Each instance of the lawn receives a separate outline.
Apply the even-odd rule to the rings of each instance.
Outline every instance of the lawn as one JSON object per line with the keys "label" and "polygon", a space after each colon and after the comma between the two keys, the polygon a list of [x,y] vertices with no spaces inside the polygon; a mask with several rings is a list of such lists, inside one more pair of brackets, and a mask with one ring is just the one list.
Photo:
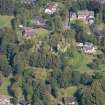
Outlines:
{"label": "lawn", "polygon": [[43,28],[37,28],[36,31],[37,37],[40,41],[41,40],[45,39],[48,35],[48,30],[47,30]]}
{"label": "lawn", "polygon": [[105,24],[103,23],[99,23],[101,24],[97,24],[97,28],[101,30],[104,30],[105,28]]}
{"label": "lawn", "polygon": [[10,84],[10,82],[8,78],[3,78],[2,82],[3,80],[3,82],[1,86],[0,87],[0,95],[8,95],[8,87]]}
{"label": "lawn", "polygon": [[77,86],[71,86],[65,89],[63,88],[59,90],[59,94],[58,98],[61,98],[62,96],[66,97],[69,96],[73,96],[77,89]]}
{"label": "lawn", "polygon": [[82,52],[81,53],[77,52],[75,52],[74,56],[71,60],[71,58],[66,62],[68,66],[69,64],[73,65],[76,69],[77,71],[78,69],[81,73],[88,72],[92,71],[92,69],[91,69],[86,65],[92,62],[92,59],[95,57],[93,55],[89,55]]}
{"label": "lawn", "polygon": [[8,27],[6,26],[10,27],[11,25],[11,20],[13,17],[14,16],[10,16],[2,15],[4,16],[0,15],[0,27]]}

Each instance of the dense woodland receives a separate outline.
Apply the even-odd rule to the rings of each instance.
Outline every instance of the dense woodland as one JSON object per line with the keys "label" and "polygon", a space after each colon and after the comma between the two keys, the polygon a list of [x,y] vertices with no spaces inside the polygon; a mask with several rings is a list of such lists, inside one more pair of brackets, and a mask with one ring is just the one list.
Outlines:
{"label": "dense woodland", "polygon": [[[32,4],[25,4],[18,0],[0,0],[0,14],[1,16],[5,15],[12,16],[11,23],[11,27],[6,26],[0,28],[0,87],[4,84],[3,78],[5,78],[9,81],[9,85],[7,87],[8,95],[12,96],[14,105],[18,103],[22,100],[28,101],[32,105],[56,105],[60,98],[64,96],[60,91],[62,89],[66,90],[68,88],[72,87],[76,88],[73,94],[68,95],[75,97],[76,105],[105,105],[105,98],[104,100],[105,94],[105,4],[103,4],[89,0],[37,0]],[[63,26],[65,20],[70,11],[74,11],[76,12],[80,10],[87,10],[91,10],[95,12],[95,19],[96,17],[95,24],[98,25],[103,24],[103,30],[102,37],[98,37],[91,33],[91,35],[88,35],[85,27],[83,22],[79,21],[73,22],[75,23],[70,23],[70,30],[65,30]],[[27,40],[18,36],[21,34],[18,26],[21,24],[27,27],[33,27],[30,21],[34,16],[41,16],[47,20],[47,26],[46,30],[49,32],[44,35],[42,32],[42,36],[35,35],[37,37]],[[91,42],[99,46],[99,50],[101,53],[93,55],[88,55],[81,51],[77,49],[76,45],[76,41],[82,42],[87,41]],[[54,2],[59,2],[61,6],[60,7],[59,11],[52,15],[44,14],[43,9],[49,1]],[[57,49],[59,44],[61,46],[61,50]],[[66,51],[62,51],[62,50],[67,47]],[[2,90],[0,88],[0,94]],[[68,19],[68,24],[70,22]],[[39,46],[39,41],[41,43]]]}

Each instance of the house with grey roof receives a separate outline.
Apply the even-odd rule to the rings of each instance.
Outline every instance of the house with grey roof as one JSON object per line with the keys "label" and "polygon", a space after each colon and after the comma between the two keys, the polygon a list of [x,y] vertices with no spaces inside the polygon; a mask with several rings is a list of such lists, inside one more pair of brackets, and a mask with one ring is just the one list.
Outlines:
{"label": "house with grey roof", "polygon": [[76,103],[75,102],[75,98],[71,96],[67,97],[63,97],[62,99],[62,103],[63,101],[64,105],[75,105]]}
{"label": "house with grey roof", "polygon": [[98,48],[98,47],[92,44],[93,43],[86,42],[83,47],[83,48],[80,49],[86,53],[96,53],[96,52]]}
{"label": "house with grey roof", "polygon": [[70,20],[72,21],[73,20],[77,20],[78,19],[83,20],[88,23],[88,22],[92,24],[93,23],[95,18],[94,15],[94,11],[82,10],[78,11],[77,13],[73,12],[70,14]]}
{"label": "house with grey roof", "polygon": [[90,0],[94,2],[103,3],[101,4],[105,3],[105,0]]}
{"label": "house with grey roof", "polygon": [[79,43],[76,43],[76,47],[85,53],[96,53],[96,52],[98,48],[98,47],[94,45],[94,44],[89,42],[81,43],[77,42]]}
{"label": "house with grey roof", "polygon": [[66,96],[63,97],[56,103],[53,105],[77,105],[74,97],[72,96],[67,96],[65,97]]}
{"label": "house with grey roof", "polygon": [[21,105],[30,105],[29,102],[25,101],[26,100],[22,100],[18,103]]}
{"label": "house with grey roof", "polygon": [[94,11],[82,10],[80,11],[78,11],[78,17],[77,15],[78,19],[86,20],[84,21],[88,22],[90,22],[88,21],[93,20],[94,22]]}
{"label": "house with grey roof", "polygon": [[20,0],[20,3],[26,5],[35,5],[37,1],[38,0]]}
{"label": "house with grey roof", "polygon": [[33,25],[41,27],[46,27],[47,24],[46,23],[47,19],[46,21],[43,17],[39,16],[35,16],[37,17],[34,17],[31,21]]}

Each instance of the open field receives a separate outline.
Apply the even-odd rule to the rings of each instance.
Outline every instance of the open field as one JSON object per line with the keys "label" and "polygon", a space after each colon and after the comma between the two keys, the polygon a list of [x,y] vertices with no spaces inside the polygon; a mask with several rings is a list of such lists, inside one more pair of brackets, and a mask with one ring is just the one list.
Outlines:
{"label": "open field", "polygon": [[48,30],[41,28],[36,28],[38,29],[34,29],[36,30],[37,37],[40,41],[41,40],[45,39],[48,35]]}
{"label": "open field", "polygon": [[62,96],[66,97],[69,96],[73,96],[77,89],[77,86],[71,86],[65,89],[63,88],[59,90],[59,94],[58,98],[61,98]]}
{"label": "open field", "polygon": [[6,26],[10,27],[11,25],[11,19],[14,17],[10,16],[6,16],[6,15],[1,16],[0,14],[0,27],[6,27]]}
{"label": "open field", "polygon": [[93,55],[89,55],[84,53],[78,53],[76,52],[74,57],[66,62],[68,64],[74,65],[73,66],[77,69],[75,70],[79,70],[82,74],[84,72],[88,72],[93,71],[86,65],[90,63],[91,63],[94,57]]}
{"label": "open field", "polygon": [[3,78],[2,82],[3,80],[3,82],[1,86],[0,87],[0,95],[8,95],[8,87],[10,84],[10,82],[8,78]]}

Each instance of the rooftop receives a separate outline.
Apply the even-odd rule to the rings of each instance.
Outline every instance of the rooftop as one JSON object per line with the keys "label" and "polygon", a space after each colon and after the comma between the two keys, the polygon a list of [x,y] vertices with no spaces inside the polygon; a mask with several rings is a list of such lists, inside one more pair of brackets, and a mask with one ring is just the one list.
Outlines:
{"label": "rooftop", "polygon": [[21,102],[20,100],[20,105],[30,105],[27,101],[23,100]]}
{"label": "rooftop", "polygon": [[105,0],[90,0],[92,1],[101,3],[105,3]]}
{"label": "rooftop", "polygon": [[1,96],[0,94],[0,105],[13,105],[10,100],[11,100],[12,97],[8,96]]}
{"label": "rooftop", "polygon": [[32,23],[33,23],[37,25],[45,26],[46,25],[46,21],[43,17],[39,16],[37,16],[32,19]]}
{"label": "rooftop", "polygon": [[35,5],[37,0],[21,0],[21,3],[24,4],[28,4],[31,5],[29,4]]}
{"label": "rooftop", "polygon": [[82,10],[80,11],[78,11],[78,15],[82,15],[89,16],[87,15],[94,16],[94,11]]}
{"label": "rooftop", "polygon": [[32,37],[34,35],[35,31],[35,29],[28,27],[24,27],[23,31],[22,32],[23,35],[27,37]]}
{"label": "rooftop", "polygon": [[47,9],[53,10],[51,9],[57,4],[54,2],[50,2],[52,3],[48,3],[48,5]]}
{"label": "rooftop", "polygon": [[63,97],[62,100],[64,104],[70,105],[74,105],[75,101],[74,97],[70,96],[71,97]]}

